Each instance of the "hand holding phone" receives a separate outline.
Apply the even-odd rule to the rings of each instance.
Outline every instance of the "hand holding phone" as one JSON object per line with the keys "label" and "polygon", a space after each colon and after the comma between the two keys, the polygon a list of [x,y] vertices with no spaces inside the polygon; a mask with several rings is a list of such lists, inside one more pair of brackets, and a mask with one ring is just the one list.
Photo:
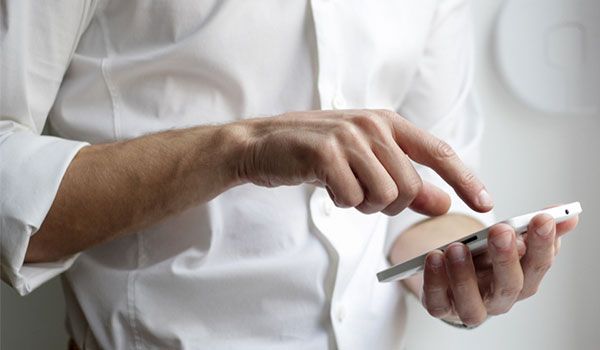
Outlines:
{"label": "hand holding phone", "polygon": [[[501,222],[512,226],[517,234],[524,234],[531,219],[540,214],[545,213],[553,217],[557,223],[565,221],[581,213],[583,209],[578,201],[572,203],[519,216]],[[379,282],[389,282],[404,279],[413,275],[423,270],[425,259],[428,254],[423,254],[379,272],[377,275]],[[451,243],[458,242],[465,244],[470,250],[473,256],[479,254],[487,249],[487,238],[490,227],[484,229],[448,243],[436,249],[444,251]]]}

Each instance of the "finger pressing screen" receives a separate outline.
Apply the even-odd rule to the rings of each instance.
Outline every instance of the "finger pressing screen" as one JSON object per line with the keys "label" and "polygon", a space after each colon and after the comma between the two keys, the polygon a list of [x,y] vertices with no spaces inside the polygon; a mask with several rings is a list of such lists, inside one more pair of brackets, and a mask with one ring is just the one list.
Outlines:
{"label": "finger pressing screen", "polygon": [[396,118],[394,128],[396,141],[402,149],[410,158],[419,163],[429,167],[435,171],[449,184],[453,187],[458,195],[473,209],[482,212],[487,212],[493,208],[493,201],[482,182],[470,171],[454,151],[447,143],[420,129],[401,117]]}

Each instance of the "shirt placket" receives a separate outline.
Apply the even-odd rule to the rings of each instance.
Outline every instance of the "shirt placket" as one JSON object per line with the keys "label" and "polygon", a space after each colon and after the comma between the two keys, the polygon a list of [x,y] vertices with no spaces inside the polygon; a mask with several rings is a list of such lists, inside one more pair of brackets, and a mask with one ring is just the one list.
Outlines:
{"label": "shirt placket", "polygon": [[338,31],[340,27],[338,23],[339,17],[336,13],[336,2],[333,0],[312,0],[311,5],[315,29],[318,60],[318,79],[317,83],[321,109],[345,109],[347,105],[340,84],[340,71],[338,46],[339,35]]}
{"label": "shirt placket", "polygon": [[[344,327],[349,311],[343,300],[343,292],[352,275],[350,270],[354,268],[353,263],[355,259],[349,259],[356,247],[348,247],[353,237],[344,236],[339,230],[343,227],[336,217],[337,209],[324,189],[318,188],[313,192],[310,202],[311,215],[315,224],[330,246],[330,254],[335,277],[327,287],[331,296],[331,303],[329,313],[332,326],[338,347],[340,346],[340,338],[344,332]],[[338,34],[340,17],[336,14],[336,2],[332,0],[312,0],[311,4],[315,28],[317,50],[318,68],[317,83],[321,109],[326,110],[347,108],[340,84],[340,71]]]}

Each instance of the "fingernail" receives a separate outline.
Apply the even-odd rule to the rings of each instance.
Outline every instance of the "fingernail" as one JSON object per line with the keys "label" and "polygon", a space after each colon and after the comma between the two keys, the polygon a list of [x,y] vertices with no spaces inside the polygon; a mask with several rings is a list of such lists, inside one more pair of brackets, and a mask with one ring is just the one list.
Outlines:
{"label": "fingernail", "polygon": [[501,249],[505,249],[509,248],[512,242],[512,233],[509,231],[504,231],[493,238],[492,243],[496,248]]}
{"label": "fingernail", "polygon": [[461,262],[465,261],[466,257],[465,247],[461,244],[452,244],[448,249],[448,256],[451,261],[456,262]]}
{"label": "fingernail", "polygon": [[478,202],[479,206],[483,207],[492,208],[494,204],[492,199],[490,195],[487,191],[486,189],[483,189],[479,192],[478,197]]}
{"label": "fingernail", "polygon": [[429,255],[429,264],[430,264],[432,268],[437,269],[441,267],[443,262],[442,257],[441,258],[440,254],[434,254],[436,253]]}
{"label": "fingernail", "polygon": [[550,219],[548,219],[544,224],[536,229],[536,233],[540,236],[544,237],[548,236],[551,232],[554,225],[554,220]]}

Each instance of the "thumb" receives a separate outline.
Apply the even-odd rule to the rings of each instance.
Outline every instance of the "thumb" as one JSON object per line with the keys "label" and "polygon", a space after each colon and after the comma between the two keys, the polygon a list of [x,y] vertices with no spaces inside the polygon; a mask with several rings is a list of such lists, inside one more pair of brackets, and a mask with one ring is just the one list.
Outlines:
{"label": "thumb", "polygon": [[445,214],[450,209],[451,200],[448,194],[431,183],[424,181],[421,190],[409,206],[409,208],[418,213],[429,216],[439,216]]}

